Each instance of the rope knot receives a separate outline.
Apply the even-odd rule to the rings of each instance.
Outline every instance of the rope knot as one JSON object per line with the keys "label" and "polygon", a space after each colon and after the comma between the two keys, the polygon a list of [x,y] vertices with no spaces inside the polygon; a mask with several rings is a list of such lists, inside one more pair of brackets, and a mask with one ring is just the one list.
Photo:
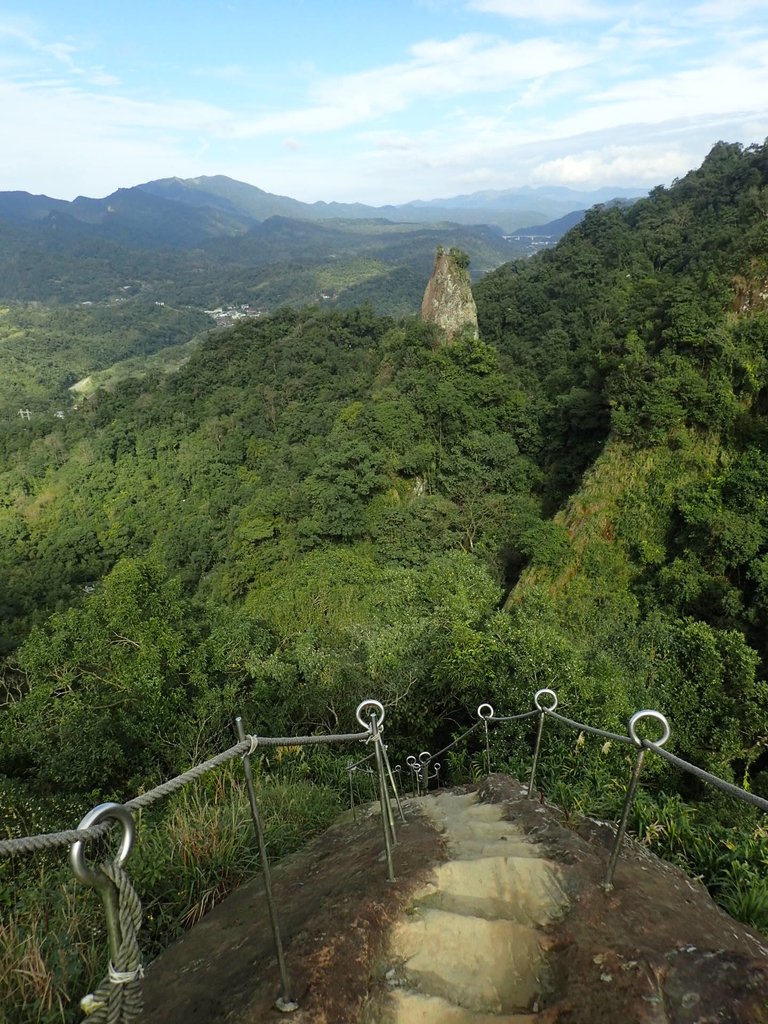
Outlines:
{"label": "rope knot", "polygon": [[140,963],[136,969],[129,971],[118,971],[110,960],[108,967],[108,977],[111,984],[116,985],[124,985],[129,984],[144,977],[144,967]]}
{"label": "rope knot", "polygon": [[[96,1024],[128,1024],[141,1018],[142,1002],[140,981],[144,973],[141,962],[138,938],[142,915],[140,902],[128,876],[117,862],[104,862],[100,868],[109,881],[117,897],[117,921],[113,920],[118,934],[106,976],[98,987],[81,1001],[81,1007],[88,1020]],[[109,921],[111,903],[105,902]]]}

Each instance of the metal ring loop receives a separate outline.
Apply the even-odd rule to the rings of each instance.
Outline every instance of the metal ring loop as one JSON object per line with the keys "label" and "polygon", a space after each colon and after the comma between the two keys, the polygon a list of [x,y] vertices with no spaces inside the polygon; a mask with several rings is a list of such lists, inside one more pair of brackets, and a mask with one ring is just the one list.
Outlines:
{"label": "metal ring loop", "polygon": [[[558,699],[556,694],[552,689],[544,688],[536,692],[533,699],[536,707],[539,711],[554,711],[558,705]],[[543,707],[540,701],[540,697],[543,695],[548,695],[552,697],[553,703],[548,707]]]}
{"label": "metal ring loop", "polygon": [[413,755],[408,755],[406,759],[406,764],[413,769],[417,766],[418,762],[417,763],[417,758]]}
{"label": "metal ring loop", "polygon": [[[482,703],[477,709],[478,718],[486,720],[494,717],[494,710],[492,706],[488,703]],[[483,709],[488,709],[488,714],[483,714]]]}
{"label": "metal ring loop", "polygon": [[[371,710],[379,713],[377,717],[377,730],[381,729],[385,716],[385,709],[380,701],[373,699],[366,699],[356,708],[356,718],[358,722],[364,729],[371,729],[370,714]],[[367,711],[367,717],[363,716]]]}
{"label": "metal ring loop", "polygon": [[[107,802],[96,806],[86,814],[78,825],[78,829],[85,829],[97,824],[104,820],[113,819],[119,821],[124,828],[120,847],[114,859],[115,865],[120,866],[125,862],[131,851],[135,836],[135,824],[132,814],[124,805],[112,802]],[[84,884],[97,888],[102,888],[112,884],[103,872],[93,870],[86,865],[84,857],[84,840],[76,840],[70,848],[70,864],[76,878]]]}
{"label": "metal ring loop", "polygon": [[666,717],[660,712],[653,710],[642,710],[635,713],[629,720],[628,727],[629,734],[634,743],[642,747],[643,742],[636,732],[636,725],[642,718],[652,718],[661,723],[664,731],[660,739],[649,741],[658,746],[663,746],[669,737],[671,732],[669,723]]}
{"label": "metal ring loop", "polygon": [[419,755],[419,760],[422,765],[427,763],[430,759],[432,755],[429,751],[422,751]]}

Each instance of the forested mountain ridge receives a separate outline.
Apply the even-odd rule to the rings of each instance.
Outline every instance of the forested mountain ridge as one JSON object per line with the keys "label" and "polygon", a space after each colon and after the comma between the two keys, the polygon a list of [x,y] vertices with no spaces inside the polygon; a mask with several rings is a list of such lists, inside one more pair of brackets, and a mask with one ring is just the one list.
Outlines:
{"label": "forested mountain ridge", "polygon": [[[427,325],[389,320],[371,313],[288,312],[214,336],[177,375],[153,385],[126,384],[39,437],[18,427],[5,453],[3,522],[8,651],[46,611],[72,605],[75,619],[99,604],[99,581],[125,558],[151,558],[152,571],[179,581],[186,599],[228,607],[250,622],[258,593],[278,594],[299,566],[332,560],[418,574],[443,557],[487,579],[486,614],[531,557],[531,568],[512,600],[524,606],[533,580],[547,581],[556,619],[559,601],[586,623],[598,607],[607,640],[584,655],[599,661],[628,629],[647,619],[704,623],[722,661],[726,636],[741,660],[745,713],[761,691],[753,676],[763,650],[766,538],[759,481],[763,472],[766,312],[757,306],[765,272],[766,148],[720,145],[698,171],[627,210],[597,208],[550,253],[491,273],[476,289],[482,339],[441,350]],[[649,690],[654,670],[618,659],[627,687],[620,711]],[[573,541],[590,531],[593,488],[611,493],[610,512],[589,544]],[[549,520],[599,454],[599,462],[566,516]],[[731,742],[726,757],[745,756],[758,740],[752,727]],[[596,696],[614,702],[616,688],[591,685]],[[343,629],[332,642],[344,650]]]}
{"label": "forested mountain ridge", "polygon": [[[115,301],[129,294],[179,307],[189,305],[199,308],[247,304],[268,312],[285,303],[296,305],[316,303],[350,308],[370,300],[379,311],[397,315],[416,313],[436,245],[456,245],[469,253],[476,276],[513,257],[529,254],[541,243],[503,233],[583,208],[603,195],[554,189],[522,190],[458,197],[443,208],[427,202],[384,207],[337,203],[304,203],[221,176],[190,179],[169,178],[121,189],[100,200],[80,196],[71,202],[20,192],[0,192],[0,301],[59,303]],[[565,219],[535,229],[551,243],[561,236],[569,225]]]}
{"label": "forested mountain ridge", "polygon": [[130,188],[122,188],[101,199],[79,196],[71,202],[23,192],[0,192],[0,221],[14,223],[55,222],[55,218],[66,218],[105,233],[134,231],[146,243],[165,237],[165,245],[183,244],[194,236],[199,240],[212,234],[235,235],[255,224],[276,216],[305,221],[350,220],[385,220],[395,224],[432,224],[440,222],[491,226],[504,231],[518,230],[536,222],[544,222],[598,203],[644,195],[641,189],[604,188],[590,192],[556,187],[524,188],[482,192],[439,200],[415,201],[395,205],[373,206],[361,203],[323,202],[306,203],[221,175],[183,179],[176,177],[150,181]]}
{"label": "forested mountain ridge", "polygon": [[549,438],[546,470],[553,506],[560,503],[580,473],[598,458],[553,524],[561,528],[559,547],[536,556],[510,601],[519,606],[545,598],[584,656],[617,680],[644,680],[637,699],[667,702],[670,709],[696,706],[696,716],[683,729],[687,754],[723,769],[740,745],[739,736],[752,715],[750,755],[765,767],[766,715],[759,705],[766,671],[765,566],[768,553],[768,516],[766,512],[768,357],[768,308],[765,297],[768,274],[768,150],[718,144],[701,167],[668,190],[659,189],[627,211],[594,211],[552,251],[522,270],[513,265],[487,277],[477,289],[482,331],[535,380]]}
{"label": "forested mountain ridge", "polygon": [[349,308],[370,300],[381,311],[401,315],[418,310],[423,285],[437,244],[457,245],[470,253],[477,272],[489,271],[515,254],[523,243],[506,242],[498,230],[486,226],[438,225],[399,225],[381,221],[333,221],[318,223],[274,216],[241,232],[197,236],[196,209],[168,202],[175,217],[146,218],[138,235],[132,225],[119,232],[100,232],[67,216],[26,224],[0,223],[0,302],[88,303],[114,303],[128,294],[178,307],[192,306],[198,309],[247,304],[269,312],[283,304],[303,305],[315,303]]}
{"label": "forested mountain ridge", "polygon": [[[176,374],[99,392],[74,415],[45,427],[20,423],[5,435],[0,471],[0,563],[4,653],[0,723],[0,769],[9,793],[125,793],[187,765],[190,750],[209,751],[227,734],[233,707],[260,733],[285,735],[348,724],[358,699],[374,694],[387,703],[393,756],[442,741],[467,724],[481,700],[512,713],[528,708],[533,690],[551,685],[579,719],[619,729],[638,707],[657,707],[672,719],[671,750],[766,793],[768,570],[768,308],[768,146],[717,145],[699,170],[629,208],[596,208],[551,251],[498,269],[475,287],[480,339],[465,334],[446,347],[437,327],[371,310],[287,309],[212,335]],[[757,893],[746,916],[768,929],[764,825],[716,796],[707,806],[706,828],[696,832],[683,799],[703,796],[659,764],[647,771],[654,792],[641,797],[636,826],[673,856],[691,859],[719,893]],[[565,741],[552,732],[546,739],[546,771],[560,803],[606,813],[620,801],[627,767],[624,750]],[[528,739],[523,731],[499,738],[496,753],[514,766]]]}

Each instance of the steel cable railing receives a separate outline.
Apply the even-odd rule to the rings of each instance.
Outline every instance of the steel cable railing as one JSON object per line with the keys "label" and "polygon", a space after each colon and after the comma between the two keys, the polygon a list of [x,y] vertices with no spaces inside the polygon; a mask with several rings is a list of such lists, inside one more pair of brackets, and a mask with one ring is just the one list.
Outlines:
{"label": "steel cable railing", "polygon": [[[239,743],[124,803],[101,803],[85,815],[77,829],[0,840],[0,857],[8,857],[64,847],[70,847],[70,863],[75,877],[84,884],[97,889],[104,903],[110,953],[109,970],[99,986],[81,1000],[81,1007],[91,1024],[125,1024],[138,1018],[142,1011],[140,981],[143,974],[137,936],[141,921],[141,903],[123,867],[132,849],[136,832],[133,812],[149,807],[237,757],[242,757],[251,815],[258,846],[266,899],[282,988],[274,1005],[283,1012],[296,1009],[298,1005],[292,996],[272,889],[269,861],[249,758],[259,748],[337,744],[352,742],[373,742],[374,752],[363,760],[375,759],[380,767],[378,775],[389,879],[394,879],[392,848],[395,842],[394,823],[387,785],[387,773],[399,807],[399,799],[381,734],[385,711],[378,701],[368,700],[359,705],[356,716],[363,730],[354,733],[277,737],[246,735],[240,718],[236,719]],[[122,827],[120,846],[113,860],[92,868],[85,863],[85,844],[106,836],[116,823]]]}
{"label": "steel cable railing", "polygon": [[[617,861],[625,836],[629,816],[638,784],[645,755],[649,750],[658,755],[674,766],[715,787],[731,796],[768,812],[768,800],[718,777],[664,749],[664,745],[670,736],[670,726],[665,716],[656,710],[640,710],[629,719],[627,734],[620,734],[569,718],[557,712],[558,697],[551,688],[537,690],[533,698],[534,710],[505,716],[496,715],[493,706],[488,703],[481,704],[477,709],[478,721],[437,754],[422,753],[417,758],[411,754],[405,761],[413,774],[416,793],[427,792],[430,777],[428,767],[437,756],[453,748],[477,729],[480,724],[484,725],[486,766],[489,775],[491,770],[489,726],[524,720],[534,717],[538,719],[527,792],[528,798],[533,797],[542,741],[543,724],[546,718],[572,729],[636,748],[636,754],[622,809],[621,815],[607,865],[604,885],[608,890],[612,887]],[[646,718],[658,722],[662,728],[662,736],[654,741],[639,737],[636,726]]]}
{"label": "steel cable railing", "polygon": [[[276,1006],[283,1011],[296,1009],[285,962],[271,883],[270,868],[249,759],[258,748],[364,742],[373,744],[373,752],[347,765],[352,811],[354,815],[353,773],[362,772],[377,783],[388,878],[394,881],[393,850],[396,843],[395,821],[390,794],[394,797],[401,819],[405,819],[395,778],[401,767],[392,768],[382,734],[385,711],[380,701],[366,700],[357,707],[356,717],[363,731],[351,733],[288,737],[264,737],[246,734],[240,718],[236,720],[239,743],[123,804],[100,804],[85,816],[77,829],[0,840],[0,856],[15,856],[69,845],[72,870],[79,881],[97,888],[104,902],[111,958],[107,977],[81,1004],[92,1024],[127,1024],[141,1013],[140,981],[142,974],[137,938],[142,907],[123,867],[135,838],[134,811],[146,808],[236,757],[242,757],[252,819],[258,847],[281,984]],[[482,726],[484,731],[486,770],[491,771],[489,727],[536,718],[537,724],[527,795],[533,797],[545,718],[573,730],[636,748],[636,755],[616,833],[607,864],[604,887],[611,888],[646,753],[652,751],[672,765],[742,801],[768,812],[768,801],[668,752],[664,747],[671,730],[665,715],[653,710],[639,710],[629,720],[627,734],[621,734],[572,719],[557,712],[558,698],[554,691],[548,688],[535,691],[532,710],[510,715],[497,715],[490,704],[481,704],[477,710],[478,720],[435,753],[424,751],[405,760],[413,778],[414,796],[428,793],[430,781],[439,779],[441,757],[463,743]],[[117,822],[122,826],[121,846],[113,860],[93,869],[84,862],[85,843],[104,837]],[[653,741],[638,736],[637,725],[647,718],[659,723],[663,734]]]}

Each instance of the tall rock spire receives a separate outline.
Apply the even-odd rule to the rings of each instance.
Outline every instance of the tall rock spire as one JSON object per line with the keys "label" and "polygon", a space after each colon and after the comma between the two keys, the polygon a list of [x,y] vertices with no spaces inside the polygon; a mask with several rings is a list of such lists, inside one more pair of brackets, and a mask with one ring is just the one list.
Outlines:
{"label": "tall rock spire", "polygon": [[477,309],[473,298],[468,270],[469,258],[460,249],[452,248],[446,252],[441,245],[437,250],[434,269],[423,298],[421,313],[423,321],[434,323],[444,329],[449,345],[459,333],[468,328],[474,337],[478,337]]}

